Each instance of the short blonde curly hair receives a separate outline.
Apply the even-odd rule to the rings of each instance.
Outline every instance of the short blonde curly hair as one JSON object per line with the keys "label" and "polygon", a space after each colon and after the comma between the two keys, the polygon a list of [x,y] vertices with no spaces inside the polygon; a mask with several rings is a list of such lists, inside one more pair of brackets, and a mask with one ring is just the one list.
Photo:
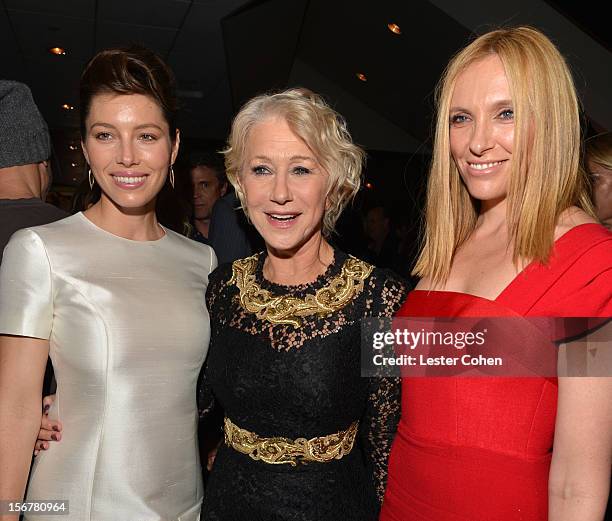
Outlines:
{"label": "short blonde curly hair", "polygon": [[329,176],[326,196],[327,206],[323,219],[323,235],[330,236],[333,232],[335,223],[346,206],[354,197],[360,188],[365,152],[358,146],[353,143],[344,118],[329,106],[320,95],[303,88],[294,88],[276,93],[260,95],[247,102],[234,118],[226,149],[221,152],[225,155],[226,174],[236,193],[246,214],[245,197],[238,182],[239,177],[244,165],[244,156],[249,133],[255,125],[270,117],[279,116],[285,120],[292,131],[307,144]]}

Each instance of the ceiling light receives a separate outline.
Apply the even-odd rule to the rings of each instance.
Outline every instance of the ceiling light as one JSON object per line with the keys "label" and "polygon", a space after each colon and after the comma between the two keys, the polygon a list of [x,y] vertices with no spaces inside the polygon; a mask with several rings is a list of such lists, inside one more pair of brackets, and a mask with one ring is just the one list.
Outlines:
{"label": "ceiling light", "polygon": [[367,78],[365,74],[361,73],[356,73],[357,78],[361,81],[366,82],[367,80]]}
{"label": "ceiling light", "polygon": [[55,55],[66,55],[66,51],[64,48],[60,47],[53,47],[49,49],[49,52]]}
{"label": "ceiling light", "polygon": [[387,26],[392,33],[399,35],[401,34],[401,31],[400,26],[394,23],[389,23]]}
{"label": "ceiling light", "polygon": [[65,110],[74,110],[74,106],[66,103],[62,105],[62,108]]}

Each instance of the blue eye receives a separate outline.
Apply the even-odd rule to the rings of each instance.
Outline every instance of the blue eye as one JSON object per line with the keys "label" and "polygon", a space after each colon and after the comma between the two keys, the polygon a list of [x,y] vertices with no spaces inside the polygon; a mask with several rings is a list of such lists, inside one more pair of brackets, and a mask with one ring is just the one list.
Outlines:
{"label": "blue eye", "polygon": [[307,168],[302,166],[298,166],[293,169],[293,173],[297,174],[298,175],[305,175],[310,173],[312,171],[311,170]]}
{"label": "blue eye", "polygon": [[252,172],[256,175],[265,175],[270,173],[269,169],[263,165],[259,165],[251,168]]}
{"label": "blue eye", "polygon": [[514,111],[511,109],[504,109],[499,115],[502,119],[511,120],[514,118]]}
{"label": "blue eye", "polygon": [[468,120],[468,117],[464,114],[454,114],[456,115],[452,115],[450,119],[450,123],[456,125],[464,123]]}

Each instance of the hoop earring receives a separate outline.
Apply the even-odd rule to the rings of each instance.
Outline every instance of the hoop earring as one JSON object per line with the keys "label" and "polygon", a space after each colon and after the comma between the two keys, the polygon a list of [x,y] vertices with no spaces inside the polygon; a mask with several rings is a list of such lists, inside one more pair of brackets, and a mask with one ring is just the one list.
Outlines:
{"label": "hoop earring", "polygon": [[169,172],[169,180],[172,187],[174,190],[175,184],[175,178],[173,169],[173,165],[170,165]]}
{"label": "hoop earring", "polygon": [[92,190],[95,183],[95,179],[90,168],[88,168],[88,176],[90,188]]}

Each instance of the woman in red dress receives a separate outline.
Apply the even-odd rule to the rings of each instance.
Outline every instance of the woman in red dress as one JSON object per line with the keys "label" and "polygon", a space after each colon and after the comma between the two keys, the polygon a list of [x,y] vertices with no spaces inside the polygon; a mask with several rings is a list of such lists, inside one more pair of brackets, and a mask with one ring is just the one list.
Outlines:
{"label": "woman in red dress", "polygon": [[[612,235],[596,222],[580,162],[580,130],[578,102],[568,66],[550,40],[537,30],[523,27],[486,33],[470,44],[451,60],[439,87],[436,136],[428,189],[424,244],[414,272],[422,278],[400,311],[399,316],[500,317],[609,317],[612,313]],[[381,517],[382,521],[521,521],[602,521],[609,490],[612,443],[612,378],[501,377],[405,377],[402,386],[402,417],[390,456],[388,485]]]}

